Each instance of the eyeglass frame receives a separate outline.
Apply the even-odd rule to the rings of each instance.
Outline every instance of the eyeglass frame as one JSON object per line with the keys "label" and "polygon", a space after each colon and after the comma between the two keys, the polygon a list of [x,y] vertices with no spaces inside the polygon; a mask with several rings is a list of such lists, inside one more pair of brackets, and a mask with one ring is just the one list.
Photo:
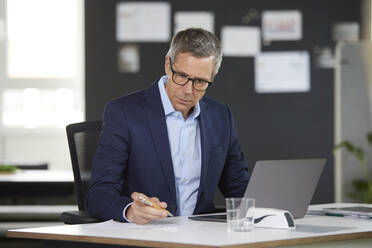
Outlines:
{"label": "eyeglass frame", "polygon": [[[189,80],[190,82],[191,80],[193,89],[194,89],[201,92],[205,92],[213,82],[202,79],[189,77],[189,76],[185,74],[174,70],[172,66],[172,62],[170,57],[169,56],[170,68],[172,72],[172,81],[176,84],[180,86],[184,86],[188,84]],[[206,89],[204,90],[202,90],[195,88],[195,80],[199,80],[208,83],[208,85]],[[174,77],[175,73],[177,73],[186,77],[187,81],[183,84],[178,84],[180,83],[175,82]]]}

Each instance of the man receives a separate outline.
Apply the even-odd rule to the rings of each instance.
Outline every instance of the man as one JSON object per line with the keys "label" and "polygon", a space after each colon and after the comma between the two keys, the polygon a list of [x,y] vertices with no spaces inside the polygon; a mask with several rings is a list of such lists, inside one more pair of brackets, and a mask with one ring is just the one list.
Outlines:
{"label": "man", "polygon": [[[111,101],[105,108],[103,129],[96,155],[93,162],[91,183],[87,193],[87,208],[92,215],[103,220],[111,219],[144,224],[153,220],[167,217],[167,208],[173,215],[190,215],[214,211],[213,199],[218,186],[225,197],[243,197],[249,177],[245,160],[241,151],[231,112],[228,107],[204,96],[206,90],[210,86],[219,69],[222,58],[220,41],[211,33],[202,29],[188,29],[179,32],[173,37],[170,48],[165,58],[165,69],[166,75],[146,89]],[[157,204],[163,209],[152,208],[140,202],[141,197]]]}

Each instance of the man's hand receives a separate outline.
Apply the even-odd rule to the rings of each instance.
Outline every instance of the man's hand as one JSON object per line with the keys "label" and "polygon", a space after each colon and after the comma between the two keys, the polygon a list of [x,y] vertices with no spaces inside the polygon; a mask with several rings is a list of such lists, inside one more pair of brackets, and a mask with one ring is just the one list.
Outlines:
{"label": "man's hand", "polygon": [[160,202],[160,200],[156,197],[154,197],[150,198],[145,195],[141,193],[135,192],[133,192],[131,196],[133,200],[133,202],[131,206],[127,209],[126,214],[126,218],[132,222],[138,224],[145,224],[153,220],[161,219],[167,217],[167,211],[154,208],[146,205],[140,201],[139,196],[141,196],[147,199],[165,209],[166,209],[167,205],[168,204],[164,202]]}

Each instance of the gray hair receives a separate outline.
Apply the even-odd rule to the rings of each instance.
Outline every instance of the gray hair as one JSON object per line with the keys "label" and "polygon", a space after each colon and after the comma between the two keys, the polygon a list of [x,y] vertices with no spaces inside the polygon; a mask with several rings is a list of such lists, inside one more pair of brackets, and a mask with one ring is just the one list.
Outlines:
{"label": "gray hair", "polygon": [[222,56],[221,45],[217,37],[212,33],[206,30],[199,28],[191,28],[184,30],[180,31],[173,36],[170,47],[169,51],[167,53],[173,63],[176,63],[177,55],[180,53],[189,53],[194,56],[200,58],[214,56],[214,68],[212,76],[212,80],[216,75],[220,67],[222,60]]}

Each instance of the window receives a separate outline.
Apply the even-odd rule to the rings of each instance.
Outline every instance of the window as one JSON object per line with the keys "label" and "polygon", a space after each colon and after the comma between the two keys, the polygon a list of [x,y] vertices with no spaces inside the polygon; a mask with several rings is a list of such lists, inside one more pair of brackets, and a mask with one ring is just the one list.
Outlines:
{"label": "window", "polygon": [[[82,121],[84,117],[84,99],[83,94],[84,84],[83,21],[83,0],[0,0],[0,42],[0,114],[1,118],[0,131],[0,160],[49,160],[51,168],[70,168],[69,156],[64,128],[69,123]],[[50,155],[36,151],[30,152],[37,147],[43,149],[50,150]],[[63,151],[52,150],[63,147]]]}
{"label": "window", "polygon": [[78,47],[77,4],[77,0],[8,0],[6,5],[7,23],[7,73],[9,78],[71,78],[76,77]]}
{"label": "window", "polygon": [[83,117],[79,106],[74,105],[80,101],[77,93],[70,89],[65,88],[49,89],[25,88],[27,89],[5,89],[3,95],[3,104],[4,108],[3,115],[3,125],[11,127],[17,127],[31,129],[41,127],[58,127],[63,128],[70,123],[82,121]]}

